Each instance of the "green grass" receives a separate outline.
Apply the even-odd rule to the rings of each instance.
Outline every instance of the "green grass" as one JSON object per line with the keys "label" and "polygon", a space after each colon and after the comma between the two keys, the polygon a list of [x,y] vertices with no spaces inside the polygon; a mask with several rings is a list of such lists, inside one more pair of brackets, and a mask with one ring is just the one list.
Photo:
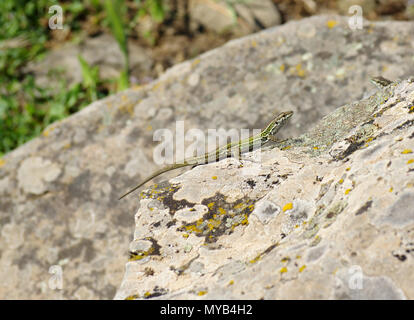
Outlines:
{"label": "green grass", "polygon": [[[166,9],[163,0],[35,0],[0,0],[0,157],[38,135],[50,124],[55,121],[60,120],[76,112],[97,99],[103,98],[117,89],[122,90],[129,86],[129,73],[127,44],[127,35],[136,25],[142,15],[149,15],[156,21],[161,23],[165,16]],[[47,47],[53,47],[54,41],[48,24],[49,18],[54,14],[49,14],[49,7],[57,4],[63,8],[63,24],[70,27],[71,39],[77,39],[84,34],[82,29],[84,21],[93,19],[101,31],[112,32],[119,45],[127,63],[119,78],[103,81],[98,74],[98,68],[89,66],[82,57],[78,57],[82,70],[83,82],[68,88],[63,76],[56,72],[50,77],[54,84],[54,88],[41,88],[37,86],[32,75],[25,73],[24,68],[28,62],[42,59],[47,52]]]}
{"label": "green grass", "polygon": [[[36,86],[33,76],[24,73],[23,68],[30,61],[41,59],[46,52],[45,45],[50,38],[50,31],[48,27],[48,20],[50,16],[47,8],[59,2],[52,0],[39,0],[35,1],[17,0],[1,0],[0,5],[0,149],[0,155],[10,151],[41,133],[46,126],[53,122],[64,118],[80,109],[99,96],[89,96],[85,94],[86,82],[75,85],[68,90],[64,80],[55,75],[58,85],[58,90],[54,91]],[[79,6],[81,1],[73,1],[68,5],[67,16],[74,21],[82,10]],[[74,27],[76,31],[76,23],[72,23]]]}

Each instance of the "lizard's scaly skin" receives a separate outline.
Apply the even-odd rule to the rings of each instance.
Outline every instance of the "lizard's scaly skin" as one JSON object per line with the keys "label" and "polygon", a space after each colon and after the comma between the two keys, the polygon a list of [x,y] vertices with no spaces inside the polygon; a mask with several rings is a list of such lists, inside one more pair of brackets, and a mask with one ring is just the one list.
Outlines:
{"label": "lizard's scaly skin", "polygon": [[167,166],[156,171],[145,179],[135,187],[120,197],[119,200],[133,192],[146,183],[159,175],[168,171],[187,166],[205,164],[211,162],[215,162],[225,158],[231,157],[235,154],[241,154],[248,151],[252,151],[255,147],[263,145],[269,141],[275,141],[274,136],[293,114],[292,110],[287,112],[283,112],[276,116],[260,133],[249,138],[245,139],[222,146],[213,151],[198,157],[188,158],[182,163],[178,163]]}

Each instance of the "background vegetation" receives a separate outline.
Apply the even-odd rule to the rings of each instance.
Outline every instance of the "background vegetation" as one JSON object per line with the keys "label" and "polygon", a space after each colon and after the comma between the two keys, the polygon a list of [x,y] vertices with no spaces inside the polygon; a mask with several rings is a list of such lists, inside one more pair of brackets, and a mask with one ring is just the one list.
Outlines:
{"label": "background vegetation", "polygon": [[54,89],[42,88],[36,85],[33,74],[25,72],[24,68],[28,62],[42,59],[47,51],[53,49],[53,45],[60,41],[54,38],[48,24],[50,16],[49,9],[52,5],[57,4],[63,8],[65,25],[70,25],[70,36],[63,41],[74,41],[85,34],[85,29],[93,29],[97,32],[112,32],[119,44],[122,51],[128,62],[128,56],[126,45],[126,38],[128,33],[138,21],[140,16],[149,15],[156,21],[163,21],[164,15],[163,0],[137,1],[129,1],[133,16],[129,24],[123,23],[126,16],[126,1],[122,0],[72,0],[68,1],[46,0],[29,1],[25,0],[0,0],[0,156],[22,144],[42,132],[46,126],[55,121],[62,119],[79,110],[93,101],[104,97],[111,93],[128,87],[128,63],[118,79],[102,81],[99,77],[97,67],[90,67],[83,58],[79,57],[82,68],[83,82],[68,88],[65,79],[57,73],[53,75]]}

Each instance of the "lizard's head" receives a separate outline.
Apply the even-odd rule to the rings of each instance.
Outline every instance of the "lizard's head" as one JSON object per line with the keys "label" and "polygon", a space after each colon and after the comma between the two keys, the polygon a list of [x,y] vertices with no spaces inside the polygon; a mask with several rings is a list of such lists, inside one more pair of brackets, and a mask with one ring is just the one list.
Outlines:
{"label": "lizard's head", "polygon": [[271,135],[276,135],[276,134],[283,125],[290,119],[293,114],[293,111],[286,111],[288,112],[283,112],[276,116],[267,127],[268,131],[270,134]]}

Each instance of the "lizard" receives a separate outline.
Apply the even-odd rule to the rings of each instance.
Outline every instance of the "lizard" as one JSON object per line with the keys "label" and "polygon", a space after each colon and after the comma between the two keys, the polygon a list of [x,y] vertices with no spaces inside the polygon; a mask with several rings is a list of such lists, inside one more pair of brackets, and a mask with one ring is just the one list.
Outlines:
{"label": "lizard", "polygon": [[393,82],[381,76],[377,76],[379,77],[371,77],[370,81],[379,89],[381,90],[383,89],[392,83]]}
{"label": "lizard", "polygon": [[220,159],[232,157],[235,154],[241,155],[240,154],[248,151],[252,151],[254,147],[263,145],[270,141],[279,142],[276,138],[275,135],[293,115],[293,111],[287,111],[279,114],[270,121],[261,131],[261,132],[246,139],[242,139],[236,142],[229,143],[210,152],[208,152],[200,156],[186,159],[181,163],[177,163],[166,166],[156,171],[147,177],[140,183],[136,186],[121,196],[119,199],[120,200],[136,190],[149,181],[158,176],[168,171],[188,166],[195,166],[219,161]]}

